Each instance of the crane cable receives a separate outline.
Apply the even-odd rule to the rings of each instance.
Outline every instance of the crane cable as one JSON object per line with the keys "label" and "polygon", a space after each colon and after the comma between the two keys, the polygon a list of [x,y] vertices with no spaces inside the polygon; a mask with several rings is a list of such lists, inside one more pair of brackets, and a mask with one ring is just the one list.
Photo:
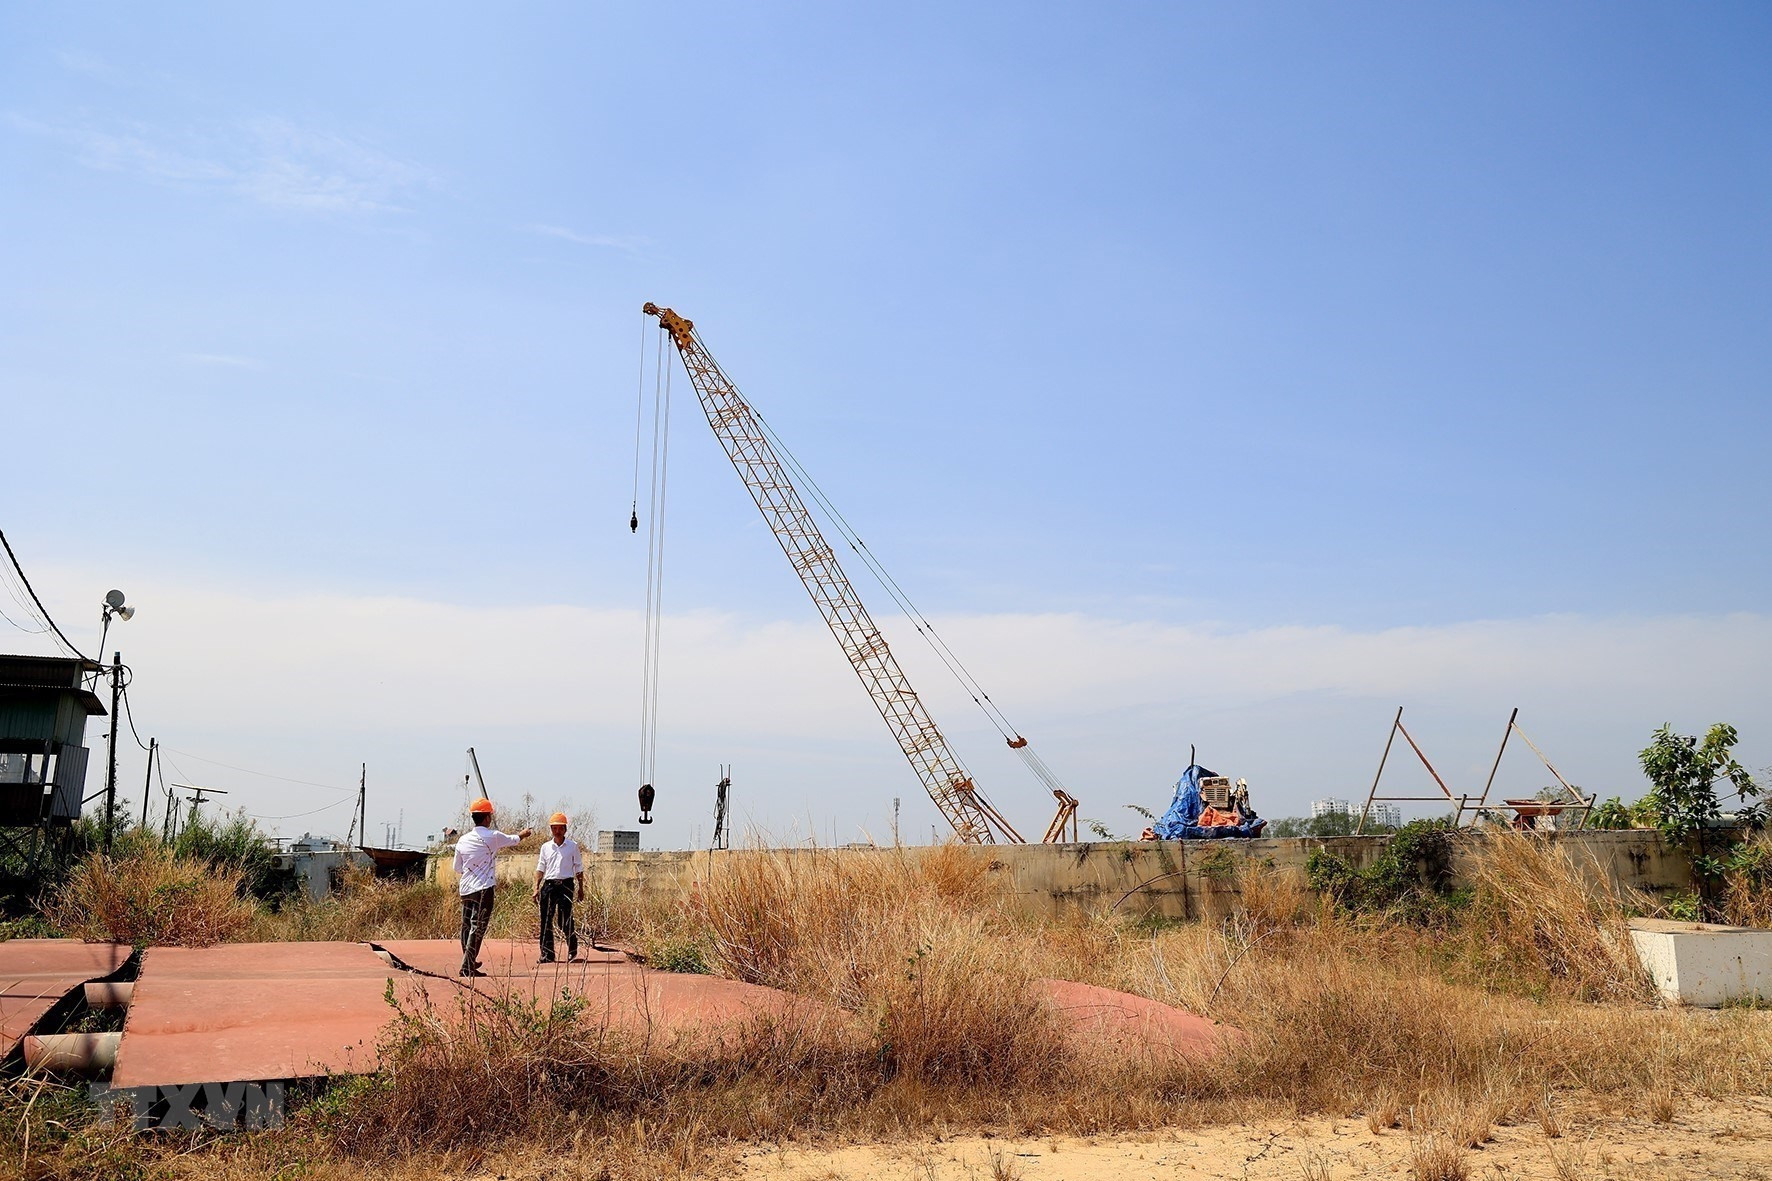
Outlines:
{"label": "crane cable", "polygon": [[[665,512],[667,499],[671,371],[664,358],[665,333],[661,330],[658,335],[654,374],[652,442],[649,493],[647,578],[641,695],[640,778],[642,786],[654,784],[656,768],[659,661],[664,563]],[[636,463],[635,513],[637,514],[638,462]],[[644,398],[644,353],[643,349],[641,389]],[[639,451],[640,433],[637,429],[636,455]],[[630,520],[637,526],[637,515]]]}
{"label": "crane cable", "polygon": [[952,649],[869,548],[816,481],[753,404],[745,401],[758,425],[798,481],[806,488],[856,555],[912,623],[915,629],[1028,769],[1049,791],[1063,791],[1063,784],[1036,753]]}
{"label": "crane cable", "polygon": [[640,468],[645,383],[646,335],[648,325],[643,316],[641,326],[639,376],[636,399],[635,448],[633,470],[633,491],[629,523],[631,533],[637,534],[638,525],[637,508]]}

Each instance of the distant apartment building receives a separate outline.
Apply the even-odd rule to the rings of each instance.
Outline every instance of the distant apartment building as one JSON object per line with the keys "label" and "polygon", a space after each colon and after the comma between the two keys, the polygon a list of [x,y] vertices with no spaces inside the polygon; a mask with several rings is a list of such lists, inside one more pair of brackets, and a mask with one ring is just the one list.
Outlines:
{"label": "distant apartment building", "polygon": [[[1403,820],[1400,809],[1395,804],[1373,802],[1367,814],[1367,823],[1369,827],[1402,827]],[[1353,814],[1358,815],[1358,809],[1355,809]]]}
{"label": "distant apartment building", "polygon": [[[1312,802],[1311,813],[1313,819],[1332,815],[1347,816],[1357,820],[1361,814],[1363,805],[1353,805],[1345,799],[1326,798]],[[1401,827],[1402,821],[1401,811],[1395,804],[1374,801],[1366,813],[1367,827]]]}

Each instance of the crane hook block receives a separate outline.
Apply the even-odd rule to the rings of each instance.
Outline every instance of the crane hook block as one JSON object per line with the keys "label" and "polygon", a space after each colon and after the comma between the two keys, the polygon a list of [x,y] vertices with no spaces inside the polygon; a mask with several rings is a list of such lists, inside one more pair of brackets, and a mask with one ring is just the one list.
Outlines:
{"label": "crane hook block", "polygon": [[649,784],[642,784],[638,790],[638,800],[641,811],[638,823],[645,824],[653,823],[650,814],[656,795],[654,787]]}
{"label": "crane hook block", "polygon": [[638,521],[637,516],[637,508],[631,510],[630,521],[630,527],[631,533],[637,534]]}
{"label": "crane hook block", "polygon": [[1021,749],[1027,746],[1028,742],[1024,737],[1017,735],[1016,737],[1007,741],[1007,745],[1012,749]]}

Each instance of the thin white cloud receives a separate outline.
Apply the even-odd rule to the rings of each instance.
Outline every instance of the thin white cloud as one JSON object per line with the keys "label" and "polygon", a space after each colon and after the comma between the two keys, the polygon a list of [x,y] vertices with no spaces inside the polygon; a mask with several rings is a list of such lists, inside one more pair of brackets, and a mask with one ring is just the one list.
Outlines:
{"label": "thin white cloud", "polygon": [[[937,626],[1093,815],[1125,828],[1121,803],[1160,808],[1194,741],[1204,763],[1249,778],[1267,815],[1299,814],[1317,796],[1363,797],[1397,704],[1441,773],[1460,790],[1480,790],[1510,708],[1570,779],[1608,795],[1641,792],[1634,754],[1664,720],[1689,733],[1722,719],[1740,726],[1748,765],[1772,763],[1772,702],[1762,688],[1772,660],[1772,616],[1554,617],[1361,631],[1337,627],[1214,628],[1069,615],[981,615],[936,620]],[[407,809],[415,831],[461,801],[445,797],[464,747],[477,744],[499,791],[569,799],[620,817],[632,803],[642,623],[636,611],[569,605],[478,607],[417,599],[229,590],[182,578],[132,574],[129,591],[140,612],[117,645],[128,651],[138,723],[166,744],[244,766],[331,783],[366,758],[388,809]],[[671,806],[649,840],[684,843],[703,810],[701,783],[719,762],[738,762],[744,809],[763,826],[784,833],[799,819],[885,832],[893,795],[905,798],[907,831],[927,831],[916,784],[823,626],[815,620],[757,621],[719,613],[684,613],[663,620],[660,773]],[[999,807],[1037,833],[1050,809],[1042,794],[902,620],[881,620],[914,684]],[[214,781],[263,816],[291,814],[308,796],[275,793],[253,780]],[[1528,793],[1547,782],[1528,752],[1514,744],[1497,790]],[[1420,766],[1394,752],[1386,783],[1430,787]],[[109,572],[48,572],[51,586],[101,586]],[[49,604],[58,616],[75,619],[82,604]]]}
{"label": "thin white cloud", "polygon": [[650,243],[650,239],[639,235],[585,234],[565,227],[543,224],[531,224],[525,228],[532,233],[561,239],[578,245],[614,249],[637,255]]}
{"label": "thin white cloud", "polygon": [[241,192],[265,204],[306,210],[359,212],[397,209],[404,196],[433,183],[426,170],[341,136],[314,132],[282,119],[258,119],[244,125],[255,147],[238,183]]}
{"label": "thin white cloud", "polygon": [[305,129],[285,119],[262,118],[181,134],[142,125],[96,125],[88,123],[54,123],[11,112],[6,120],[15,130],[61,142],[83,166],[136,175],[161,183],[222,193],[278,209],[325,214],[365,214],[403,209],[415,193],[436,183],[425,169],[343,136]]}

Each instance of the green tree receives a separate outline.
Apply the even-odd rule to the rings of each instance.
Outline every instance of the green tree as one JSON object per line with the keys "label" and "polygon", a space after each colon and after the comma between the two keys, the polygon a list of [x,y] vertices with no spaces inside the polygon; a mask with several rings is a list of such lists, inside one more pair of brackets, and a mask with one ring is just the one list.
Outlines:
{"label": "green tree", "polygon": [[[1313,817],[1285,817],[1273,821],[1263,835],[1273,837],[1305,837],[1324,838],[1354,834],[1360,819],[1359,810],[1346,813],[1330,813]],[[1369,819],[1365,827],[1366,834],[1380,834],[1397,831],[1392,827],[1379,824]]]}
{"label": "green tree", "polygon": [[198,861],[215,868],[236,870],[241,874],[243,887],[249,894],[263,901],[276,902],[295,890],[296,879],[292,869],[278,869],[271,842],[244,809],[193,817],[180,832],[172,848],[179,859]]}
{"label": "green tree", "polygon": [[1702,738],[1677,734],[1666,724],[1655,732],[1649,745],[1639,753],[1640,764],[1652,787],[1645,799],[1659,817],[1659,828],[1672,840],[1680,840],[1721,813],[1716,787],[1718,779],[1731,783],[1742,802],[1757,796],[1759,789],[1749,772],[1730,754],[1738,739],[1737,730],[1724,722],[1713,725]]}

